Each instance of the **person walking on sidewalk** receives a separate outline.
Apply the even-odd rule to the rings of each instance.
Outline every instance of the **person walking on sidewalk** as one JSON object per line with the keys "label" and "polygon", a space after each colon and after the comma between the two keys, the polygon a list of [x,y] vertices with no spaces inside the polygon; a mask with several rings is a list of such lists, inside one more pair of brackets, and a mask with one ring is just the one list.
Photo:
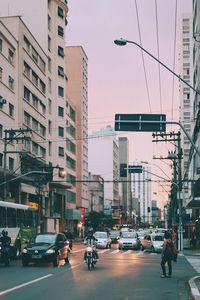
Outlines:
{"label": "person walking on sidewalk", "polygon": [[172,236],[170,232],[166,232],[165,235],[165,239],[162,251],[162,256],[161,263],[162,273],[161,278],[165,278],[166,276],[166,269],[165,265],[167,262],[168,268],[168,276],[166,277],[171,277],[172,275],[172,260],[174,260],[176,259],[174,255],[174,254],[176,251],[175,246],[172,240]]}

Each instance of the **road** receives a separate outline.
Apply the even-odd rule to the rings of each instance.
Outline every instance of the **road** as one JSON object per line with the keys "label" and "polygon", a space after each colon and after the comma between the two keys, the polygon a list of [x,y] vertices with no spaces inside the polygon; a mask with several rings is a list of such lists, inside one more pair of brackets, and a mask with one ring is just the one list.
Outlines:
{"label": "road", "polygon": [[102,300],[103,298],[107,300],[127,300],[131,299],[138,300],[156,299],[161,300],[187,300],[191,297],[188,283],[189,278],[195,276],[196,273],[184,256],[179,256],[178,262],[173,264],[173,278],[160,278],[161,273],[160,262],[160,254],[138,251],[122,251],[117,249],[117,245],[112,245],[112,249],[99,250],[100,260],[93,271],[88,271],[86,266],[83,262],[83,254],[85,247],[83,244],[75,244],[73,250],[71,257],[70,264],[65,264],[61,262],[59,267],[55,268],[50,264],[32,265],[25,267],[21,267],[21,261],[12,261],[9,267],[0,266],[0,299],[13,300],[41,300],[39,299],[56,300]]}

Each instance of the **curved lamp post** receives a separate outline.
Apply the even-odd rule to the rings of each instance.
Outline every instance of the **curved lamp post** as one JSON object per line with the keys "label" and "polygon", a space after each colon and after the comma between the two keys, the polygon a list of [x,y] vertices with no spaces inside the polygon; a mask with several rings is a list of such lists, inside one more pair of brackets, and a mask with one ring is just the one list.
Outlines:
{"label": "curved lamp post", "polygon": [[160,64],[171,73],[181,81],[191,88],[194,91],[198,94],[200,95],[200,92],[197,90],[181,77],[172,70],[162,62],[159,60],[153,55],[144,48],[139,44],[133,41],[130,41],[123,38],[118,39],[114,40],[114,43],[119,46],[124,46],[128,44],[126,43],[130,43],[135,45],[139,47],[139,48],[150,56]]}

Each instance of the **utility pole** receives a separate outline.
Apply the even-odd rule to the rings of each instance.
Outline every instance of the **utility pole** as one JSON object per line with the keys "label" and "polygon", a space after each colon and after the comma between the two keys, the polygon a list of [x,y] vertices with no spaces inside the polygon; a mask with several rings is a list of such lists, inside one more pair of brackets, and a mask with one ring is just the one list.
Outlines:
{"label": "utility pole", "polygon": [[[180,131],[177,133],[172,132],[168,134],[162,133],[154,133],[152,134],[153,138],[157,139],[152,141],[155,142],[176,142],[178,143],[174,145],[177,147],[178,151],[177,152],[179,153],[174,152],[170,152],[167,158],[165,159],[170,159],[174,160],[173,167],[174,165],[174,181],[171,183],[174,184],[177,188],[178,209],[178,218],[179,216],[178,225],[178,250],[182,251],[183,247],[183,234],[182,213],[182,170],[181,161],[183,156],[182,152],[180,135],[181,135]],[[178,183],[176,183],[176,164],[175,160],[178,160]],[[158,139],[158,137],[160,137],[163,139]]]}
{"label": "utility pole", "polygon": [[[23,151],[8,151],[7,148],[8,144],[9,144],[15,141],[20,141],[29,140],[32,138],[24,136],[24,134],[30,132],[32,132],[32,130],[28,129],[12,129],[6,130],[8,129],[4,130],[5,135],[4,140],[4,154],[3,177],[5,184],[4,183],[3,194],[3,201],[6,201],[7,195],[7,186],[6,181],[7,173],[6,175],[7,165],[7,153],[20,153]],[[23,136],[21,136],[22,134]]]}

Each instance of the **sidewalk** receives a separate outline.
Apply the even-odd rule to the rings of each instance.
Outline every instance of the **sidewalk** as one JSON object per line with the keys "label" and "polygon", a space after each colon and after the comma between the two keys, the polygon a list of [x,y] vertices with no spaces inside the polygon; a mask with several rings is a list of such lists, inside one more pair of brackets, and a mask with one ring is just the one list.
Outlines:
{"label": "sidewalk", "polygon": [[[200,300],[200,274],[192,278],[188,281],[190,287],[191,293],[194,299],[196,300]],[[200,249],[185,249],[181,252],[186,256],[194,256],[199,257],[199,261],[200,259]]]}

